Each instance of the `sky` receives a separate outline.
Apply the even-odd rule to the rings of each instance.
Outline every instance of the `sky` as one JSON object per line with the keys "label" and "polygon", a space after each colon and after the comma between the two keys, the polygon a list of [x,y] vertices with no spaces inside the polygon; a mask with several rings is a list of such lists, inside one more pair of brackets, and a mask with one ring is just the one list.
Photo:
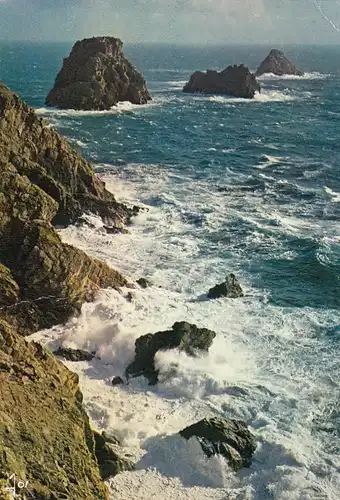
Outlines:
{"label": "sky", "polygon": [[194,44],[198,45],[227,43],[270,44],[340,44],[340,0],[0,0],[0,40],[69,41],[92,36],[107,35],[120,37],[125,43],[152,42],[161,42],[175,44]]}

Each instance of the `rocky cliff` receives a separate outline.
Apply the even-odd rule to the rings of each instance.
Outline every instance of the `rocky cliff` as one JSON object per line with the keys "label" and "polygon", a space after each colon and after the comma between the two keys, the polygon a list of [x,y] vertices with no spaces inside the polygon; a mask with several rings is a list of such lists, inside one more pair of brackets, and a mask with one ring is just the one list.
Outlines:
{"label": "rocky cliff", "polygon": [[109,287],[117,289],[126,283],[125,278],[105,264],[62,242],[53,225],[73,223],[84,211],[99,214],[108,224],[121,228],[136,211],[117,203],[114,197],[96,177],[90,164],[70,147],[69,142],[35,115],[34,111],[0,82],[0,498],[6,498],[4,488],[12,485],[10,476],[14,474],[27,485],[22,492],[22,498],[83,500],[108,499],[108,492],[101,479],[117,472],[126,466],[118,456],[102,444],[90,427],[89,420],[82,406],[82,396],[78,384],[78,377],[38,344],[25,342],[23,336],[65,321],[80,308],[84,301],[93,299],[99,287]]}
{"label": "rocky cliff", "polygon": [[82,406],[82,395],[79,389],[78,376],[69,371],[65,366],[38,344],[25,342],[7,323],[0,319],[0,499],[13,498],[5,495],[5,488],[14,485],[9,476],[15,473],[17,481],[22,481],[26,486],[20,490],[20,498],[84,500],[104,500],[110,498],[101,478],[95,451],[95,437],[90,427],[89,420]]}
{"label": "rocky cliff", "polygon": [[269,54],[260,65],[255,74],[256,76],[260,76],[264,74],[274,74],[280,76],[286,75],[290,75],[303,76],[304,73],[296,68],[296,66],[286,57],[282,51],[276,49],[272,49]]}
{"label": "rocky cliff", "polygon": [[256,92],[260,92],[261,88],[254,75],[249,70],[246,66],[241,65],[239,66],[229,66],[221,72],[219,72],[212,70],[207,70],[205,73],[197,71],[191,75],[189,82],[184,86],[183,91],[189,93],[219,94],[224,95],[230,95],[235,97],[248,98],[253,98]]}
{"label": "rocky cliff", "polygon": [[109,109],[120,101],[129,101],[134,104],[146,104],[150,97],[144,78],[131,64],[124,56],[122,48],[123,44],[121,40],[113,37],[96,37],[76,42],[69,56],[64,59],[63,65],[55,80],[55,85],[46,98],[46,105],[65,109],[92,110],[105,110]]}
{"label": "rocky cliff", "polygon": [[66,319],[79,308],[84,301],[92,298],[98,287],[110,287],[117,288],[125,283],[125,279],[103,263],[89,257],[84,252],[62,243],[52,224],[67,224],[74,221],[84,212],[93,212],[99,214],[109,223],[121,227],[133,216],[134,210],[117,203],[113,195],[106,190],[104,183],[97,179],[90,164],[71,148],[67,140],[50,128],[17,96],[0,83],[0,261],[2,271],[0,275],[0,286],[5,291],[0,294],[0,313],[23,333],[29,333],[39,328],[49,327]]}

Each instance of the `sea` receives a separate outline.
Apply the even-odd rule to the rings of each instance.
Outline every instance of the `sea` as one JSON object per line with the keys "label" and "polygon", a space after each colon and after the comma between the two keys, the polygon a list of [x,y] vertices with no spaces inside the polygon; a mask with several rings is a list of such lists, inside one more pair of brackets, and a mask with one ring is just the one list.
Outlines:
{"label": "sea", "polygon": [[[112,500],[340,500],[340,416],[339,411],[340,335],[340,48],[333,46],[283,46],[286,55],[306,74],[302,77],[261,76],[262,92],[252,100],[224,96],[184,95],[181,89],[193,71],[244,63],[254,71],[272,47],[266,46],[209,46],[125,45],[125,54],[144,75],[153,100],[143,107],[124,102],[107,112],[60,111],[46,108],[43,101],[73,43],[0,43],[0,78],[87,157],[119,201],[144,207],[125,234],[109,235],[103,229],[102,221],[88,214],[86,224],[59,229],[62,239],[109,263],[133,281],[144,276],[153,283],[148,289],[101,290],[95,302],[84,305],[80,316],[61,326],[36,333],[31,337],[53,349],[59,345],[95,350],[100,358],[90,362],[66,363],[69,368],[79,374],[84,403],[94,427],[114,434],[121,440],[124,452],[137,462],[135,471],[125,472],[108,481]],[[156,359],[161,381],[153,388],[141,377],[121,386],[111,386],[113,376],[123,376],[125,367],[133,359],[135,338],[172,327],[174,322],[183,320],[215,331],[217,335],[208,355],[192,358],[178,351],[158,352]],[[213,416],[243,419],[256,437],[257,447],[251,467],[233,473],[221,457],[206,458],[196,440],[184,441],[176,432],[202,418]],[[244,298],[205,300],[205,292],[232,272],[238,277],[245,294]]]}

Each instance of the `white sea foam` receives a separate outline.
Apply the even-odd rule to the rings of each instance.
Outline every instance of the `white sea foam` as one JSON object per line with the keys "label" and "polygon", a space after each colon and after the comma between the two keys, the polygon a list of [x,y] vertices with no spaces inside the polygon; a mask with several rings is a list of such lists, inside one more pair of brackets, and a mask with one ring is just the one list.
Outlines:
{"label": "white sea foam", "polygon": [[114,106],[108,110],[104,110],[100,111],[96,110],[80,110],[68,109],[64,110],[55,108],[43,107],[35,109],[35,112],[39,115],[43,115],[55,117],[71,117],[96,116],[100,116],[115,115],[120,113],[129,112],[133,112],[150,109],[152,107],[158,106],[163,104],[167,101],[160,96],[156,96],[156,98],[144,105],[132,104],[131,102],[127,101],[118,102],[116,106]]}
{"label": "white sea foam", "polygon": [[[65,363],[79,374],[85,405],[96,427],[114,432],[137,460],[137,471],[123,473],[110,481],[111,498],[120,500],[162,498],[173,500],[233,499],[242,500],[337,500],[340,496],[339,456],[329,452],[315,433],[315,419],[323,413],[331,401],[336,401],[339,388],[338,377],[324,369],[334,362],[334,354],[321,345],[314,334],[326,324],[337,325],[337,312],[275,307],[266,303],[264,291],[258,294],[243,272],[238,272],[246,293],[243,299],[202,300],[201,294],[238,265],[234,255],[222,257],[218,252],[202,254],[201,231],[209,231],[212,237],[221,224],[248,211],[250,223],[268,221],[269,209],[264,200],[214,191],[211,181],[195,181],[195,190],[191,180],[181,176],[181,182],[164,166],[129,165],[123,176],[107,175],[103,178],[120,200],[149,205],[150,211],[139,214],[129,234],[111,236],[102,231],[100,222],[92,218],[95,227],[70,227],[60,232],[63,240],[82,248],[122,271],[133,281],[144,274],[155,284],[148,288],[123,289],[121,294],[113,290],[101,291],[95,303],[83,305],[81,317],[61,326],[31,336],[53,347],[62,344],[96,351],[101,359],[79,363]],[[156,359],[160,374],[160,384],[151,388],[143,378],[134,379],[129,385],[111,387],[112,376],[123,375],[127,364],[133,359],[135,338],[143,334],[166,329],[181,319],[215,330],[217,336],[208,354],[194,360],[179,352],[158,353]],[[244,419],[256,436],[258,446],[251,468],[232,474],[224,461],[218,458],[206,459],[195,440],[187,442],[174,435],[185,426],[205,417],[217,415]],[[285,215],[276,213],[282,224],[301,230],[301,221],[283,220]],[[234,178],[247,179],[229,169],[225,175],[230,183]],[[203,225],[192,226],[191,215],[199,215]],[[262,238],[264,233],[254,232],[249,238]],[[133,295],[131,303],[125,297],[128,291]],[[176,363],[176,373],[169,376]],[[272,238],[271,245],[279,244]],[[305,227],[306,232],[316,229]]]}
{"label": "white sea foam", "polygon": [[[243,98],[230,97],[226,96],[214,96],[204,97],[210,101],[220,103],[222,104],[227,103],[235,104],[250,103],[256,104],[256,103],[279,102],[291,101],[299,99],[299,97],[293,94],[288,91],[284,91],[270,90],[265,89],[260,93],[256,93],[253,99]],[[195,97],[195,99],[205,99],[201,97]]]}
{"label": "white sea foam", "polygon": [[257,78],[261,81],[283,80],[322,80],[327,78],[331,75],[327,74],[323,74],[318,72],[306,72],[305,74],[301,76],[295,75],[283,75],[281,76],[270,73],[264,74]]}
{"label": "white sea foam", "polygon": [[273,156],[267,155],[263,155],[262,160],[261,158],[261,163],[254,165],[254,168],[261,169],[265,169],[276,164],[278,164],[285,158],[283,157]]}
{"label": "white sea foam", "polygon": [[332,202],[335,203],[340,203],[340,193],[333,191],[329,188],[326,185],[324,188],[325,193],[330,197]]}

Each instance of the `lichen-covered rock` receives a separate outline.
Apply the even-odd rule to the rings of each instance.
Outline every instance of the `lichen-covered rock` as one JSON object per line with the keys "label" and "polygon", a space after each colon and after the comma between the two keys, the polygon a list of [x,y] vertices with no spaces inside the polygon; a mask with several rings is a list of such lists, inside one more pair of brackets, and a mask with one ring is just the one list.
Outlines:
{"label": "lichen-covered rock", "polygon": [[[84,213],[94,213],[100,215],[108,225],[121,228],[137,211],[116,202],[114,195],[107,191],[103,182],[95,175],[91,165],[75,150],[71,147],[68,141],[36,115],[34,111],[0,81],[0,209],[8,203],[10,197],[15,198],[13,217],[18,213],[21,217],[50,219],[53,211],[53,224],[65,225],[74,222]],[[16,196],[19,191],[23,194],[21,199]],[[15,177],[19,175],[23,178]]]}
{"label": "lichen-covered rock", "polygon": [[0,307],[9,306],[17,303],[19,295],[20,290],[18,285],[15,281],[9,269],[4,266],[5,265],[0,264]]}
{"label": "lichen-covered rock", "polygon": [[215,285],[214,287],[210,288],[207,294],[208,298],[214,299],[222,297],[234,298],[243,297],[244,295],[243,291],[235,275],[231,273],[226,277],[225,282]]}
{"label": "lichen-covered rock", "polygon": [[65,366],[38,344],[28,343],[0,318],[0,484],[6,484],[10,475],[15,473],[18,479],[28,481],[27,498],[83,500],[105,500],[109,498],[108,491],[102,482],[96,457],[96,446],[93,432],[90,427],[88,418],[82,406],[82,396],[78,384],[78,376],[69,371]]}
{"label": "lichen-covered rock", "polygon": [[122,48],[123,44],[120,39],[111,37],[94,37],[76,42],[69,56],[64,59],[62,68],[56,78],[54,86],[46,98],[46,105],[53,106],[63,109],[92,110],[105,110],[109,109],[120,101],[129,101],[134,104],[146,104],[150,97],[144,78],[131,64],[124,56]]}
{"label": "lichen-covered rock", "polygon": [[249,467],[251,464],[251,458],[256,449],[256,444],[255,439],[243,421],[223,418],[206,418],[180,431],[180,435],[186,439],[189,439],[194,436],[197,438],[205,454],[209,457],[216,454],[224,455],[232,469],[237,470],[243,467]]}
{"label": "lichen-covered rock", "polygon": [[58,234],[52,226],[44,222],[36,220],[31,222],[16,220],[7,225],[6,237],[0,252],[0,261],[10,269],[13,277],[20,289],[19,301],[1,311],[5,315],[6,319],[16,326],[19,331],[28,334],[40,328],[47,328],[67,320],[71,314],[79,310],[83,302],[92,300],[99,288],[111,288],[118,289],[126,284],[126,279],[116,271],[112,269],[104,263],[88,256],[82,251],[62,242]]}
{"label": "lichen-covered rock", "polygon": [[216,335],[213,331],[203,328],[199,328],[195,325],[190,324],[186,322],[176,322],[169,331],[165,331],[144,335],[138,338],[135,343],[135,360],[126,368],[126,376],[129,377],[145,376],[149,381],[150,385],[156,384],[158,380],[158,370],[155,369],[154,357],[157,351],[161,350],[178,349],[192,356],[196,355],[198,351],[208,351]]}
{"label": "lichen-covered rock", "polygon": [[195,93],[214,94],[229,95],[242,98],[254,98],[256,92],[260,92],[261,87],[254,74],[251,73],[248,68],[243,65],[235,66],[229,66],[220,72],[213,70],[208,70],[204,73],[200,71],[194,72],[182,90],[187,93]]}
{"label": "lichen-covered rock", "polygon": [[295,65],[286,57],[282,51],[276,49],[272,49],[269,54],[260,65],[255,74],[256,76],[260,76],[264,74],[274,74],[278,76],[289,75],[303,76],[304,72],[297,69]]}
{"label": "lichen-covered rock", "polygon": [[81,361],[90,361],[95,358],[95,354],[89,352],[81,349],[74,349],[66,347],[60,347],[54,351],[53,350],[53,354],[56,356],[62,357],[67,360],[70,361],[76,362]]}

